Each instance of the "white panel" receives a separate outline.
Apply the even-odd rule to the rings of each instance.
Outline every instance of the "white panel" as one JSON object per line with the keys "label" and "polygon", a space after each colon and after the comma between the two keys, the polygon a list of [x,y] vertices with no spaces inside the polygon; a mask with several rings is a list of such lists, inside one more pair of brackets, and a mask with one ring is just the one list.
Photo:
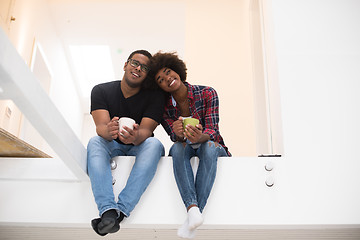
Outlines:
{"label": "white panel", "polygon": [[30,70],[21,58],[2,30],[0,28],[0,71],[1,87],[3,91],[1,95],[14,101],[14,102],[52,148],[80,180],[87,180],[86,169],[86,150],[51,100],[41,86],[39,82],[30,71]]}

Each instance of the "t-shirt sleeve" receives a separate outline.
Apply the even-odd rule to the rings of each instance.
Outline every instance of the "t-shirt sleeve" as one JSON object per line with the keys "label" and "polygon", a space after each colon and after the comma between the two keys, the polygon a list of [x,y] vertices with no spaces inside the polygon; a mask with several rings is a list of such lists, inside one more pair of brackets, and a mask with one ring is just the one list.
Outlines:
{"label": "t-shirt sleeve", "polygon": [[163,93],[157,90],[153,90],[155,91],[151,91],[151,93],[148,100],[149,100],[149,103],[145,111],[143,116],[146,117],[153,119],[155,121],[160,124],[160,123],[162,120],[164,111],[164,107],[165,101]]}
{"label": "t-shirt sleeve", "polygon": [[90,113],[95,110],[102,109],[108,110],[108,105],[107,105],[105,96],[104,91],[100,85],[97,85],[92,89],[91,94],[91,102]]}

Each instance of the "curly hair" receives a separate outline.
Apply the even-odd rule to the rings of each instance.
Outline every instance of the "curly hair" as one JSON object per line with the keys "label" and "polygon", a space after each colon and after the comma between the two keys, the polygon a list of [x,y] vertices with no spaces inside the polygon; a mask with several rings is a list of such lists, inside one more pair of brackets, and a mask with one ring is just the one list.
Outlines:
{"label": "curly hair", "polygon": [[159,50],[151,59],[150,68],[151,70],[149,74],[150,78],[152,79],[152,83],[154,88],[157,88],[158,85],[155,81],[155,76],[158,72],[160,70],[165,67],[170,69],[174,71],[179,75],[182,82],[186,82],[187,73],[187,69],[185,63],[178,56],[176,52],[172,52],[164,53],[160,51]]}

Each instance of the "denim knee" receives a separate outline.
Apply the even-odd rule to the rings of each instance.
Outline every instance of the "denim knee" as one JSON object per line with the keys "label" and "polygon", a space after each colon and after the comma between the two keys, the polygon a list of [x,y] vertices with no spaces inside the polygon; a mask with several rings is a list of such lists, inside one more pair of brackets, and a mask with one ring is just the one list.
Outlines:
{"label": "denim knee", "polygon": [[215,155],[213,154],[215,150],[214,145],[212,141],[208,141],[206,142],[202,144],[201,144],[200,148],[203,153],[207,155]]}
{"label": "denim knee", "polygon": [[99,136],[93,136],[89,141],[87,147],[87,149],[92,148],[96,146],[99,146],[101,144],[105,143],[105,141],[108,141],[103,138]]}
{"label": "denim knee", "polygon": [[185,150],[185,145],[184,147],[183,143],[179,142],[175,142],[170,149],[169,154],[170,156],[174,156],[175,154],[175,156],[179,154],[183,154],[183,153]]}
{"label": "denim knee", "polygon": [[153,137],[149,137],[142,143],[139,146],[141,150],[139,151],[141,151],[145,150],[146,152],[151,151],[149,152],[158,154],[159,152],[160,156],[164,156],[165,152],[164,146],[163,145],[157,138]]}
{"label": "denim knee", "polygon": [[226,153],[222,146],[219,143],[211,141],[208,141],[202,144],[201,143],[200,150],[201,152],[204,157],[212,159],[213,158],[216,156],[216,158],[220,156],[222,156]]}

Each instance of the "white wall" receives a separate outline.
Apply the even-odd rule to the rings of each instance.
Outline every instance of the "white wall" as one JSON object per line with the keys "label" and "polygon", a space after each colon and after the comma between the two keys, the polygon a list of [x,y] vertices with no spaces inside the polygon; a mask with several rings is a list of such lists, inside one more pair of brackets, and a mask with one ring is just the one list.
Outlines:
{"label": "white wall", "polygon": [[16,17],[16,21],[11,23],[8,35],[15,47],[26,63],[30,66],[33,49],[35,41],[41,44],[42,48],[53,77],[51,81],[50,91],[49,95],[70,126],[78,137],[81,137],[83,115],[81,109],[79,98],[69,68],[62,43],[58,37],[54,27],[48,6],[48,2],[44,0],[34,0],[30,1],[22,0],[17,0],[14,5],[12,15]]}
{"label": "white wall", "polygon": [[229,0],[218,1],[198,0],[196,1],[188,0],[186,12],[186,36],[185,54],[184,59],[187,65],[188,71],[188,75],[187,80],[192,84],[206,85],[215,88],[219,96],[220,108],[219,106],[220,116],[220,131],[229,150],[235,156],[256,156],[255,113],[252,64],[252,58],[250,28],[250,0],[243,0],[239,1]]}
{"label": "white wall", "polygon": [[358,149],[360,149],[359,135],[360,109],[358,105],[360,98],[359,92],[360,88],[360,33],[359,29],[360,17],[360,2],[348,0],[344,1],[337,0],[327,1],[298,1],[272,0],[274,32],[280,86],[285,158],[281,167],[283,172],[279,180],[285,185],[279,192],[278,198],[286,200],[284,207],[293,206],[291,213],[293,218],[306,219],[308,214],[312,216],[312,222],[321,219],[335,219],[340,222],[360,222],[360,190],[358,186],[360,182]]}

